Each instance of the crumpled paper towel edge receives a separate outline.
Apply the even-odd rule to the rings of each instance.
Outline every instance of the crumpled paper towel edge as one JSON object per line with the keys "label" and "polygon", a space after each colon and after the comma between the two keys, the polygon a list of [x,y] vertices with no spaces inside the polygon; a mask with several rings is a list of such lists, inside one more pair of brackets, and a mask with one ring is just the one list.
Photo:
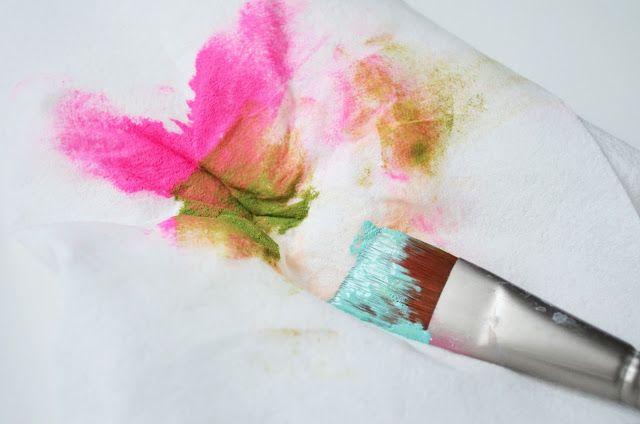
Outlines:
{"label": "crumpled paper towel edge", "polygon": [[636,212],[640,215],[640,151],[627,143],[615,137],[593,124],[581,118],[579,118],[584,127],[591,135],[602,151],[626,192]]}

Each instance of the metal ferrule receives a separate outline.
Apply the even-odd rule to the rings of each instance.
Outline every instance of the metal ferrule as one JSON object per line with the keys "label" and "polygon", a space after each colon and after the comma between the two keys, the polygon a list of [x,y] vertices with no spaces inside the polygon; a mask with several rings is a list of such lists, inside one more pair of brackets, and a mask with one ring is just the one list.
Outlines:
{"label": "metal ferrule", "polygon": [[485,270],[459,258],[454,266],[436,307],[428,328],[432,336],[431,344],[459,353],[490,362],[533,376],[617,401],[640,408],[640,354],[631,345],[596,328]]}

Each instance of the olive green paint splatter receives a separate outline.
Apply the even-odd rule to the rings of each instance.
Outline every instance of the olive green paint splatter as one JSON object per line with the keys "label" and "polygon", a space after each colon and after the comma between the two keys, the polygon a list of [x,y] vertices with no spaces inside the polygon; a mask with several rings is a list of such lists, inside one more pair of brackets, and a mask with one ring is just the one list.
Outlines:
{"label": "olive green paint splatter", "polygon": [[[466,126],[483,108],[483,95],[475,86],[475,74],[470,68],[440,59],[422,57],[410,48],[394,41],[390,35],[383,34],[372,38],[365,43],[368,47],[374,47],[376,51],[350,65],[351,79],[354,88],[356,109],[353,121],[353,126],[361,126],[371,117],[376,120],[375,127],[380,138],[384,165],[390,169],[414,170],[430,175],[434,174],[450,140]],[[351,134],[359,134],[358,129],[350,129]]]}

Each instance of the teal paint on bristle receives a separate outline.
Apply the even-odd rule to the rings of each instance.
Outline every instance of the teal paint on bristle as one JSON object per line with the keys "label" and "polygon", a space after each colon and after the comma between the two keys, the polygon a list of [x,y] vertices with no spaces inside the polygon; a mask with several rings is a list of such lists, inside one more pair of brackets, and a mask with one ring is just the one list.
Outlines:
{"label": "teal paint on bristle", "polygon": [[409,236],[401,232],[376,226],[368,220],[362,226],[360,232],[350,247],[351,253],[357,255],[356,263],[332,299],[327,302],[355,317],[397,334],[420,342],[429,343],[431,337],[429,331],[419,323],[410,321],[410,310],[406,302],[422,290],[403,266],[398,264],[408,257],[404,250]]}

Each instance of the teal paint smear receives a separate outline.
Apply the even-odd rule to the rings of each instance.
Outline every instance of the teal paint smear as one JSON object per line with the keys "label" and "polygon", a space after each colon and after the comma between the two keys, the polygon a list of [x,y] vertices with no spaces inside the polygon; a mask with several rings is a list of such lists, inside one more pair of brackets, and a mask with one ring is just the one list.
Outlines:
{"label": "teal paint smear", "polygon": [[369,221],[365,221],[350,248],[351,254],[357,255],[356,263],[329,303],[361,320],[375,324],[379,327],[410,339],[426,343],[431,339],[430,332],[419,323],[410,321],[410,309],[405,302],[422,290],[409,275],[407,269],[398,264],[408,257],[404,251],[409,236],[401,232],[385,228],[379,228]]}

